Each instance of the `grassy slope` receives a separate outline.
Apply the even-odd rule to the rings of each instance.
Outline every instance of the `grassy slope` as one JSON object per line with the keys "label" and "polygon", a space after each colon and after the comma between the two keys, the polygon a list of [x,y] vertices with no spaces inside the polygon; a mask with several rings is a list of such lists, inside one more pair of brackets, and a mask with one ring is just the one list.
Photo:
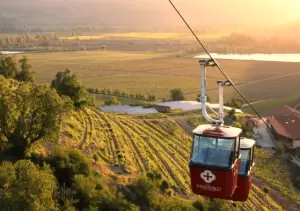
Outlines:
{"label": "grassy slope", "polygon": [[[150,170],[157,169],[170,184],[175,191],[179,194],[189,195],[193,199],[190,189],[189,171],[187,164],[189,157],[191,142],[191,137],[187,134],[172,120],[166,118],[158,120],[150,120],[131,117],[124,115],[117,115],[105,113],[92,109],[86,109],[85,111],[75,112],[64,122],[59,144],[66,147],[79,148],[93,161],[95,167],[104,174],[117,176],[121,182],[125,182],[133,179],[141,173],[144,173]],[[274,201],[264,195],[259,188],[256,188],[246,203],[237,203],[238,206],[247,210],[260,210],[263,205],[266,211],[271,208],[274,210],[281,210]]]}
{"label": "grassy slope", "polygon": [[256,161],[255,172],[256,177],[263,179],[266,182],[272,187],[280,191],[281,194],[287,198],[290,198],[296,200],[300,205],[300,194],[297,194],[294,189],[291,180],[291,175],[290,175],[288,167],[287,167],[285,159],[274,155],[268,151],[259,148],[255,148],[255,157]]}

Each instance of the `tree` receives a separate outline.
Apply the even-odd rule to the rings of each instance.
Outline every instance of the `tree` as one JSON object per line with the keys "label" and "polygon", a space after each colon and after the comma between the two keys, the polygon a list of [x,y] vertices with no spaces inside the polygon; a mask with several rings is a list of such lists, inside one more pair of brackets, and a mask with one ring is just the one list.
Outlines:
{"label": "tree", "polygon": [[79,174],[87,176],[91,174],[92,173],[92,169],[90,161],[78,150],[70,150],[68,151],[57,148],[54,152],[52,156],[48,157],[45,161],[50,164],[54,170],[56,178],[60,184],[64,184],[68,187],[71,187],[75,174]]}
{"label": "tree", "polygon": [[242,107],[243,102],[244,101],[235,97],[233,98],[232,98],[230,102],[225,103],[224,105],[227,106],[239,109]]}
{"label": "tree", "polygon": [[236,122],[231,126],[239,128],[243,128],[242,127],[241,123],[237,122]]}
{"label": "tree", "polygon": [[231,109],[228,113],[228,116],[232,118],[235,114],[236,113],[235,109]]}
{"label": "tree", "polygon": [[15,58],[16,57],[4,56],[0,56],[0,74],[4,76],[6,78],[15,78],[18,72],[17,65]]}
{"label": "tree", "polygon": [[62,95],[70,97],[74,103],[75,108],[82,108],[88,104],[89,95],[85,87],[79,83],[79,82],[76,75],[75,74],[71,74],[70,70],[67,69],[63,72],[58,72],[56,75],[56,79],[54,79],[51,83],[51,88],[52,88],[56,89],[60,96],[61,95]]}
{"label": "tree", "polygon": [[110,99],[105,100],[104,104],[107,106],[118,105],[120,105],[120,103],[117,99],[116,96],[113,96],[109,98]]}
{"label": "tree", "polygon": [[[201,94],[197,94],[196,102],[197,100],[197,102],[201,102]],[[206,98],[207,97],[206,101],[209,102],[210,102],[210,98],[207,94]]]}
{"label": "tree", "polygon": [[23,58],[19,60],[20,66],[21,67],[21,71],[16,74],[16,79],[20,81],[27,82],[34,82],[34,77],[32,76],[36,73],[30,69],[32,68],[32,67],[27,58],[28,57],[23,56]]}
{"label": "tree", "polygon": [[65,97],[60,97],[55,90],[50,89],[46,86],[34,84],[24,84],[11,79],[6,79],[0,76],[0,135],[3,136],[14,149],[18,149],[16,152],[24,154],[25,150],[33,143],[44,138],[57,139],[62,117],[71,107],[70,101]]}
{"label": "tree", "polygon": [[39,169],[31,162],[27,160],[21,160],[13,165],[9,163],[5,163],[0,166],[0,183],[5,183],[5,189],[0,189],[0,210],[24,210],[41,211],[52,210],[56,207],[55,198],[55,193],[57,189],[56,179],[51,172],[47,172]]}
{"label": "tree", "polygon": [[174,89],[173,88],[170,92],[170,97],[172,101],[178,101],[186,99],[184,98],[182,90],[178,88]]}

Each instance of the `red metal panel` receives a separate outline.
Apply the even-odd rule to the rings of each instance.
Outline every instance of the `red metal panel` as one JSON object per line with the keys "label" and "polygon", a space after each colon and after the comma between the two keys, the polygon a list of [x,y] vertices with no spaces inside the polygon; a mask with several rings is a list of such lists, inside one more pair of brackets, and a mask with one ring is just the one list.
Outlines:
{"label": "red metal panel", "polygon": [[252,188],[252,184],[253,168],[252,169],[247,177],[239,176],[238,181],[238,186],[232,197],[231,196],[230,200],[237,201],[246,201],[248,199],[249,193]]}
{"label": "red metal panel", "polygon": [[192,190],[194,194],[225,199],[232,196],[236,189],[238,184],[238,170],[240,165],[240,161],[238,160],[235,165],[233,169],[229,170],[216,170],[204,168],[194,167],[190,167],[190,171]]}

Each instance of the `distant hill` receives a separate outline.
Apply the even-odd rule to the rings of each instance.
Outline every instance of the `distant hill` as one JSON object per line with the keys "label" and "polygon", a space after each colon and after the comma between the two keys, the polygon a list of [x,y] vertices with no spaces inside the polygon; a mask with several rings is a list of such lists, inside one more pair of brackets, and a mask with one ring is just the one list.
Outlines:
{"label": "distant hill", "polygon": [[0,13],[0,28],[11,27],[12,27],[17,24],[17,21],[11,18],[8,18]]}
{"label": "distant hill", "polygon": [[[29,0],[25,1],[13,0],[8,1],[1,1],[0,4],[1,11],[4,16],[18,20],[22,25],[65,25],[69,24],[84,25],[96,25],[100,24],[143,27],[150,29],[154,27],[183,27],[185,26],[171,6],[168,1],[154,0],[137,0],[133,1],[121,0],[66,0],[62,1],[54,0]],[[271,22],[275,23],[285,18],[283,14],[279,14],[278,8],[272,5],[260,1],[242,2],[233,0],[229,2],[221,0],[205,1],[184,1],[174,0],[174,2],[190,24],[197,26],[225,24],[230,24],[247,25],[248,23],[263,24],[263,22]],[[267,15],[263,20],[259,17],[262,13]]]}

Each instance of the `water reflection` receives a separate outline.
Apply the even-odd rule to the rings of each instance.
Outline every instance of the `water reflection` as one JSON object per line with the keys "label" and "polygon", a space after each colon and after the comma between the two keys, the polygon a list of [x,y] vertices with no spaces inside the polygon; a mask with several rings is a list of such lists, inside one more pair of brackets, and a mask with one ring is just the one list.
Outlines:
{"label": "water reflection", "polygon": [[[300,62],[300,54],[225,54],[211,53],[212,57],[216,59],[220,59],[239,60],[244,60],[263,61],[284,62]],[[205,54],[201,54],[194,57],[195,58],[199,59],[202,58],[207,58],[209,57]]]}

